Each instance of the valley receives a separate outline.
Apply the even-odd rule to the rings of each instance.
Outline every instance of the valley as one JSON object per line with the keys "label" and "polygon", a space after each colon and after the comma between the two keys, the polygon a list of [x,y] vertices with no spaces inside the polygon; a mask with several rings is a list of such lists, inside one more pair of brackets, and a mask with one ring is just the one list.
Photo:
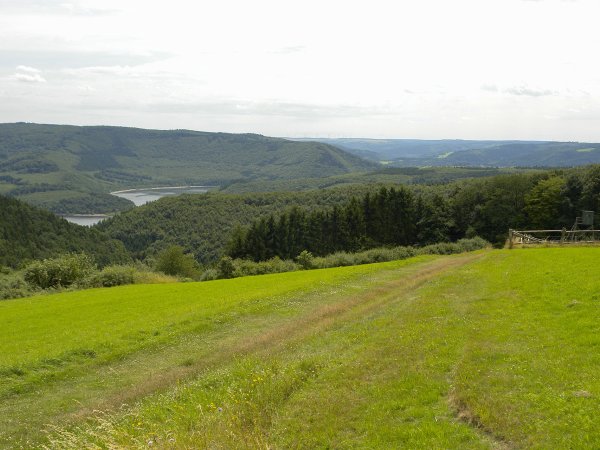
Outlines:
{"label": "valley", "polygon": [[263,180],[290,180],[306,178],[318,178],[377,169],[377,164],[362,159],[327,144],[295,142],[253,134],[211,133],[186,130],[148,130],[136,128],[101,126],[79,127],[75,126],[15,123],[0,125],[0,194],[12,196],[60,214],[88,214],[113,213],[133,207],[132,201],[111,195],[110,192],[159,186],[193,186],[204,185],[219,186],[236,181]]}
{"label": "valley", "polygon": [[296,2],[260,1],[169,2],[0,0],[0,450],[600,450],[600,115],[599,2],[564,0],[346,2],[341,0]]}
{"label": "valley", "polygon": [[[593,419],[600,396],[595,352],[597,330],[596,292],[597,248],[581,246],[503,250],[508,227],[567,227],[582,210],[599,211],[600,165],[569,168],[380,167],[328,176],[240,178],[217,185],[156,183],[133,189],[124,185],[101,194],[130,204],[123,212],[113,212],[92,228],[70,224],[50,212],[9,196],[0,196],[2,261],[0,285],[0,449],[149,448],[423,448],[594,448],[600,441]],[[79,169],[74,172],[83,180],[91,174]],[[448,149],[443,160],[456,154]]]}
{"label": "valley", "polygon": [[[140,189],[130,189],[112,192],[110,194],[117,197],[125,199],[131,202],[136,206],[140,206],[159,199],[166,196],[174,196],[182,194],[196,194],[205,193],[218,188],[217,186],[172,186],[170,187],[152,187]],[[74,214],[72,215],[64,214],[60,216],[72,223],[85,226],[93,226],[111,216],[101,214]]]}

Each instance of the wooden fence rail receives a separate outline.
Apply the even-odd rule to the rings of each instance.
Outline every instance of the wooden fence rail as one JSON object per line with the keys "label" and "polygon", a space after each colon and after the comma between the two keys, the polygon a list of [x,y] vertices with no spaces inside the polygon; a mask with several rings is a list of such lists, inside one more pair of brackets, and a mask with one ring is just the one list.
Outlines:
{"label": "wooden fence rail", "polygon": [[595,229],[581,230],[567,230],[565,228],[558,230],[509,230],[509,248],[513,248],[514,245],[537,245],[550,243],[562,245],[588,243],[600,243],[600,231]]}

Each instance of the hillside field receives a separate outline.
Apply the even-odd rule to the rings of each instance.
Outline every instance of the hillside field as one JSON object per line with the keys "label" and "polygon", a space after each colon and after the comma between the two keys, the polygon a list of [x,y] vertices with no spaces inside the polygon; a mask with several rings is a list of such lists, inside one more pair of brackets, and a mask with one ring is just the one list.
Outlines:
{"label": "hillside field", "polygon": [[598,248],[542,248],[521,250],[487,250],[451,256],[424,256],[395,262],[204,282],[130,286],[56,294],[0,302],[0,448],[467,448],[599,448],[600,436],[596,418],[600,403],[600,309]]}

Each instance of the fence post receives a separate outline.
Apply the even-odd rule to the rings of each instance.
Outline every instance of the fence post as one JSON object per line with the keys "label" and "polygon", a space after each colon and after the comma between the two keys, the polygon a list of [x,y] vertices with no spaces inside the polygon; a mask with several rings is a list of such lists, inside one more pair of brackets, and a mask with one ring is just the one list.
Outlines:
{"label": "fence post", "polygon": [[561,242],[560,240],[561,246],[564,242],[566,237],[566,229],[564,226],[561,231]]}

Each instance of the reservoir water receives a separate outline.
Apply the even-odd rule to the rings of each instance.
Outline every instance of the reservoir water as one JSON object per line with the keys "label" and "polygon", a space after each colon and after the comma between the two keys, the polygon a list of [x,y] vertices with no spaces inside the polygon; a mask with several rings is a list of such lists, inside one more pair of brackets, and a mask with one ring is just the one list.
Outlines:
{"label": "reservoir water", "polygon": [[136,206],[140,206],[149,202],[156,200],[165,196],[172,196],[187,193],[206,193],[208,190],[216,188],[213,186],[177,186],[173,187],[161,187],[138,189],[133,189],[111,192],[111,194],[132,201]]}
{"label": "reservoir water", "polygon": [[61,217],[72,223],[84,226],[91,226],[96,224],[110,216],[105,215],[101,215],[65,215]]}
{"label": "reservoir water", "polygon": [[[186,193],[188,194],[195,193],[205,193],[217,187],[213,186],[174,186],[172,187],[159,187],[151,188],[133,189],[111,192],[111,195],[127,199],[133,202],[135,206],[140,206],[166,196],[174,196]],[[109,216],[101,214],[91,214],[89,215],[64,215],[63,218],[70,222],[85,226],[90,226],[95,225]]]}

